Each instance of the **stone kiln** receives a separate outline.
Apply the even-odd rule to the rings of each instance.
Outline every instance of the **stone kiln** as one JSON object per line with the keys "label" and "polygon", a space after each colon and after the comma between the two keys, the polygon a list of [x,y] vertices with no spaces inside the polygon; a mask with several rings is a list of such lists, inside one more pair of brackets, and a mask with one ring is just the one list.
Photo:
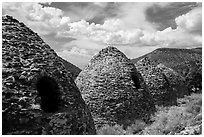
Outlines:
{"label": "stone kiln", "polygon": [[2,21],[2,99],[2,121],[3,129],[2,127],[3,134],[55,134],[59,135],[66,134],[96,134],[94,123],[91,115],[84,101],[69,72],[67,71],[57,55],[39,36],[23,24],[10,16],[3,16]]}

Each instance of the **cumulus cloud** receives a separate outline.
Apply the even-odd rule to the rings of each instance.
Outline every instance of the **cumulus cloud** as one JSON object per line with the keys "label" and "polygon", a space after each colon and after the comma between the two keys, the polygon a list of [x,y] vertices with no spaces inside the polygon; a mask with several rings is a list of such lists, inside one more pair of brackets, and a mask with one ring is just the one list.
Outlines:
{"label": "cumulus cloud", "polygon": [[192,33],[196,33],[201,34],[202,32],[202,9],[203,8],[199,7],[197,8],[196,8],[192,10],[188,13],[183,15],[176,18],[175,21],[178,26],[178,29],[180,29],[187,32]]}
{"label": "cumulus cloud", "polygon": [[62,17],[60,21],[60,24],[58,25],[62,25],[70,22],[70,17]]}
{"label": "cumulus cloud", "polygon": [[41,35],[45,35],[57,31],[55,30],[61,27],[61,26],[69,22],[70,22],[70,18],[62,15],[64,14],[62,10],[51,7],[43,7],[41,4],[37,3],[25,3],[17,2],[12,3],[8,2],[10,3],[3,3],[2,5],[3,13],[6,14],[12,15],[20,21],[22,21],[27,25],[33,29],[38,33]]}
{"label": "cumulus cloud", "polygon": [[187,13],[175,18],[175,20],[177,27],[176,29],[172,29],[171,27],[167,28],[166,29],[162,31],[158,31],[154,33],[145,32],[143,36],[140,38],[143,43],[146,44],[158,45],[161,47],[167,47],[186,48],[190,48],[200,46],[202,45],[202,11],[201,7],[197,7]]}
{"label": "cumulus cloud", "polygon": [[185,33],[182,31],[177,30],[177,29],[168,28],[162,31],[158,31],[155,33],[151,33],[145,32],[144,36],[140,37],[141,42],[143,45],[156,46],[162,47],[175,48],[190,48],[197,47],[202,45],[202,40],[201,42],[202,36],[198,35],[196,35]]}
{"label": "cumulus cloud", "polygon": [[[58,36],[59,35],[67,36],[71,37],[80,38],[84,38],[101,43],[106,44],[115,45],[122,46],[120,45],[135,46],[149,46],[172,47],[180,47],[180,48],[200,46],[201,44],[201,38],[200,34],[202,29],[201,10],[196,8],[188,13],[178,17],[174,20],[177,24],[177,29],[172,29],[171,27],[167,28],[162,31],[151,31],[148,29],[135,28],[127,29],[123,20],[119,19],[110,19],[105,21],[103,25],[94,23],[90,24],[87,21],[83,20],[77,22],[69,23],[67,25],[71,28],[67,31],[63,32],[59,32]],[[197,34],[194,33],[197,32]]]}
{"label": "cumulus cloud", "polygon": [[139,39],[137,38],[142,35],[142,31],[140,29],[136,29],[126,30],[124,26],[126,25],[120,20],[118,19],[109,19],[111,20],[106,20],[103,25],[93,23],[91,24],[90,24],[84,20],[82,20],[78,22],[68,23],[68,26],[71,28],[67,31],[63,32],[59,32],[58,35],[64,36],[75,37],[84,37],[88,39],[106,44],[113,44],[117,45],[132,44],[137,43]]}

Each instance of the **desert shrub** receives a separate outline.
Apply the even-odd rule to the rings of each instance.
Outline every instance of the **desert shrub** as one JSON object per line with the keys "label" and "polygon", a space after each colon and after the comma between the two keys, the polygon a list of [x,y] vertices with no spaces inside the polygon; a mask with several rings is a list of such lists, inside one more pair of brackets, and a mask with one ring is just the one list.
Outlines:
{"label": "desert shrub", "polygon": [[194,93],[190,96],[188,96],[184,98],[184,99],[188,100],[186,104],[182,106],[186,107],[185,108],[185,112],[191,114],[192,118],[189,121],[188,125],[193,125],[197,124],[202,123],[202,94],[194,94]]}
{"label": "desert shrub", "polygon": [[120,125],[116,125],[112,126],[106,125],[102,127],[99,130],[98,128],[97,134],[100,135],[132,135],[137,133],[141,131],[145,128],[146,124],[144,121],[140,120],[136,120],[133,124],[129,126],[125,129],[124,128],[124,127]]}
{"label": "desert shrub", "polygon": [[193,94],[189,96],[185,96],[184,98],[178,100],[179,104],[179,106],[163,107],[157,107],[157,113],[152,117],[152,121],[154,121],[152,124],[148,126],[143,130],[143,134],[160,135],[169,134],[173,134],[178,133],[183,130],[188,126],[197,124],[202,122],[202,95],[200,94]]}
{"label": "desert shrub", "polygon": [[126,131],[124,130],[122,126],[118,125],[111,126],[107,125],[106,125],[102,127],[97,131],[98,136],[99,135],[125,135],[126,133]]}
{"label": "desert shrub", "polygon": [[98,129],[97,134],[100,135],[132,135],[137,133],[141,131],[145,128],[146,124],[143,120],[135,120],[135,122],[131,125],[124,129],[125,128],[121,125],[116,125],[112,126],[106,125]]}
{"label": "desert shrub", "polygon": [[151,134],[161,135],[164,134],[172,134],[177,132],[185,128],[186,124],[186,122],[189,116],[185,114],[183,110],[181,108],[173,107],[166,111],[161,111],[157,113],[153,119],[154,122],[148,127],[144,130],[144,133]]}
{"label": "desert shrub", "polygon": [[126,134],[136,134],[141,131],[145,128],[146,124],[144,121],[140,120],[136,120],[132,125],[128,126],[126,130]]}
{"label": "desert shrub", "polygon": [[202,101],[202,94],[194,93],[193,92],[190,96],[186,96],[183,98],[179,98],[177,101],[179,106],[186,105],[188,105],[188,103],[191,103],[199,101],[198,100]]}
{"label": "desert shrub", "polygon": [[198,101],[196,101],[191,104],[189,104],[186,108],[186,112],[191,113],[195,115],[201,112],[202,106],[201,108],[202,101],[200,100]]}
{"label": "desert shrub", "polygon": [[189,96],[189,100],[190,100],[186,105],[186,112],[191,113],[194,115],[196,115],[200,113],[201,113],[202,109],[202,94],[191,94],[193,95]]}
{"label": "desert shrub", "polygon": [[125,129],[121,126],[120,125],[110,126],[107,125],[99,129],[98,132],[99,135],[127,135],[140,134],[161,135],[172,134],[172,135],[180,132],[189,126],[193,126],[199,124],[201,125],[202,121],[202,94],[196,94],[194,93],[189,96],[186,96],[183,98],[178,99],[178,106],[156,106],[156,112],[151,118],[152,123],[147,125],[144,121],[140,120],[136,120],[133,124],[129,126]]}

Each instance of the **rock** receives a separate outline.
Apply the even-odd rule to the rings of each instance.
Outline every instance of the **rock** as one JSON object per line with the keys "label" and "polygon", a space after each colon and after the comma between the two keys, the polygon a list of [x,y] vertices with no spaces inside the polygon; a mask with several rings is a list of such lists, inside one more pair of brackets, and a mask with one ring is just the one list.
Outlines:
{"label": "rock", "polygon": [[92,58],[90,62],[80,73],[75,81],[82,94],[82,96],[89,107],[91,111],[95,121],[96,127],[100,127],[106,124],[112,125],[116,124],[120,124],[125,127],[131,124],[136,119],[142,119],[148,121],[151,113],[155,112],[155,107],[152,99],[148,89],[141,76],[137,71],[135,67],[126,56],[115,47],[108,47],[103,49],[96,55]]}
{"label": "rock", "polygon": [[2,16],[2,67],[3,73],[2,82],[2,134],[53,134],[57,135],[66,134],[96,134],[93,118],[84,101],[69,72],[67,71],[57,55],[39,36],[22,23],[10,16]]}
{"label": "rock", "polygon": [[15,78],[12,76],[10,76],[6,78],[5,81],[7,83],[15,83]]}
{"label": "rock", "polygon": [[155,65],[146,57],[137,62],[135,65],[137,69],[142,75],[154,99],[155,104],[160,105],[176,105],[177,103],[177,98],[180,98],[188,94],[188,90],[185,84],[185,79],[172,69],[168,68],[162,64]]}

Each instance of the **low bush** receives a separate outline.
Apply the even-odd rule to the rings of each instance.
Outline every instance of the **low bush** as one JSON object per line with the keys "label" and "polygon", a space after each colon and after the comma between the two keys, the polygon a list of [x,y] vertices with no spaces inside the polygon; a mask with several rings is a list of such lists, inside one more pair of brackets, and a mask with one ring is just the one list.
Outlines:
{"label": "low bush", "polygon": [[180,105],[179,106],[163,107],[157,108],[158,110],[156,114],[152,117],[152,121],[154,121],[150,126],[146,127],[143,131],[144,134],[158,135],[173,134],[179,133],[181,131],[185,129],[185,127],[197,124],[202,122],[202,95],[200,94],[193,94],[191,95],[186,97],[178,100],[178,101]]}
{"label": "low bush", "polygon": [[123,126],[119,125],[116,125],[112,126],[106,125],[100,128],[97,132],[99,135],[129,135],[136,134],[144,129],[146,125],[144,121],[140,120],[137,120],[134,122],[135,123],[129,126],[125,129],[124,130]]}
{"label": "low bush", "polygon": [[123,126],[118,125],[112,126],[106,125],[102,127],[97,131],[98,136],[99,135],[125,135],[126,133],[126,131],[121,127]]}
{"label": "low bush", "polygon": [[[133,124],[129,126],[125,129],[121,126],[120,125],[110,126],[107,125],[99,129],[98,132],[99,135],[128,135],[139,134],[160,135],[168,135],[166,134],[173,135],[185,130],[187,126],[188,127],[194,126],[198,126],[202,124],[202,94],[194,94],[194,93],[189,96],[185,96],[184,98],[178,99],[178,106],[172,106],[166,107],[158,106],[156,107],[157,111],[152,117],[151,119],[152,123],[148,125],[144,122],[141,120],[136,120]],[[201,133],[201,131],[198,132]]]}
{"label": "low bush", "polygon": [[134,122],[135,123],[127,127],[126,131],[127,133],[125,134],[136,134],[140,132],[145,128],[146,124],[144,121],[140,120],[137,120]]}
{"label": "low bush", "polygon": [[154,134],[158,135],[163,134],[173,134],[184,129],[186,125],[186,123],[189,118],[190,117],[186,114],[184,112],[182,108],[173,107],[166,111],[161,111],[157,114],[155,116],[153,119],[155,121],[150,126],[145,129],[146,130],[148,134]]}

